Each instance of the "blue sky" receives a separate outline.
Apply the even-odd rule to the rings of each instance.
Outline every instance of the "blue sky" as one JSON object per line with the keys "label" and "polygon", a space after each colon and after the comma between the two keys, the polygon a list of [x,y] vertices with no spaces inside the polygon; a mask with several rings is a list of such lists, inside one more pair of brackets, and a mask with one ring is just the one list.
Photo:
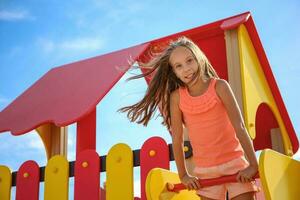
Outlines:
{"label": "blue sky", "polygon": [[[222,4],[223,1],[171,1],[136,1],[132,0],[114,1],[98,0],[72,1],[39,1],[35,0],[19,1],[1,0],[0,6],[0,110],[3,109],[49,70],[54,67],[114,51],[189,29],[244,12],[249,11],[251,12],[273,72],[296,132],[300,134],[300,110],[298,104],[300,96],[296,89],[300,79],[300,68],[299,63],[300,53],[300,28],[298,24],[300,20],[300,1],[292,0],[284,2],[278,0],[254,1],[244,1],[232,0]],[[152,121],[147,128],[129,123],[125,116],[115,113],[118,108],[135,102],[142,97],[146,88],[145,82],[142,80],[126,83],[123,77],[119,82],[97,107],[97,150],[101,155],[106,154],[110,147],[119,142],[127,143],[134,149],[140,148],[144,141],[151,136],[158,135],[170,142],[170,138],[167,132],[160,124],[160,119]],[[46,160],[42,144],[33,130],[30,134],[14,137],[7,133],[0,134],[0,163],[9,166],[15,171],[26,160],[32,159],[45,166]],[[75,142],[75,124],[69,127],[69,160],[74,160]]]}

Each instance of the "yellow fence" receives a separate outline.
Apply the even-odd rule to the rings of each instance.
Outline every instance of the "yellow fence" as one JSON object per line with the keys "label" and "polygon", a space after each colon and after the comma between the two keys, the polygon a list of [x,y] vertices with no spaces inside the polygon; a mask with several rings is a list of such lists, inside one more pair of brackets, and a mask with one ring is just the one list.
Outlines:
{"label": "yellow fence", "polygon": [[[39,194],[39,182],[44,180],[44,190],[43,199],[48,200],[67,200],[69,197],[69,177],[74,172],[74,199],[78,200],[85,199],[94,200],[105,199],[110,200],[125,199],[141,199],[138,197],[134,197],[134,184],[133,169],[134,165],[141,167],[141,177],[145,178],[149,170],[155,167],[159,167],[169,169],[169,154],[170,148],[162,138],[154,137],[149,139],[144,143],[143,147],[139,150],[132,151],[128,145],[120,143],[115,145],[110,149],[108,154],[105,158],[104,162],[99,162],[101,157],[93,150],[85,150],[78,155],[74,164],[68,162],[64,156],[55,156],[50,159],[45,167],[39,168],[37,164],[33,161],[26,161],[19,169],[17,173],[15,182],[16,190],[16,199],[21,200],[38,199],[41,194]],[[11,200],[12,179],[12,173],[8,167],[4,166],[0,166],[0,200]],[[106,171],[106,182],[105,186],[106,192],[101,192],[100,185],[100,171]],[[141,180],[141,187],[144,188],[145,182]],[[146,197],[143,189],[142,198]],[[100,163],[104,166],[100,167]]]}

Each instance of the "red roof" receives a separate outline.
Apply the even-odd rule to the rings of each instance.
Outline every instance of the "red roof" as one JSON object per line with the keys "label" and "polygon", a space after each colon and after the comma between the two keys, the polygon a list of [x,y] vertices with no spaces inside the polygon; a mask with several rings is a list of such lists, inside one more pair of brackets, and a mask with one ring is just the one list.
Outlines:
{"label": "red roof", "polygon": [[59,126],[65,126],[75,122],[93,110],[95,107],[114,85],[123,75],[129,67],[128,61],[130,57],[135,61],[140,54],[142,54],[149,44],[145,43],[133,47],[100,56],[54,68],[47,73],[22,94],[18,97],[0,113],[0,132],[7,131],[11,131],[13,135],[19,135],[27,132],[45,123],[51,122]]}
{"label": "red roof", "polygon": [[[45,123],[51,122],[59,126],[65,126],[75,122],[82,118],[91,112],[104,96],[122,76],[129,67],[127,61],[130,57],[134,60],[140,57],[145,56],[144,53],[149,47],[159,46],[169,40],[177,37],[181,35],[186,35],[195,41],[205,53],[219,74],[221,78],[228,79],[227,71],[226,50],[224,35],[224,30],[234,29],[243,23],[246,27],[255,49],[281,115],[292,143],[293,151],[296,152],[299,146],[297,137],[281,96],[259,37],[252,18],[248,11],[239,15],[220,20],[212,23],[171,35],[129,48],[104,55],[73,63],[52,69],[33,85],[9,105],[0,113],[0,132],[11,131],[13,135],[19,135],[27,132]],[[116,66],[123,66],[123,71],[117,70]]]}

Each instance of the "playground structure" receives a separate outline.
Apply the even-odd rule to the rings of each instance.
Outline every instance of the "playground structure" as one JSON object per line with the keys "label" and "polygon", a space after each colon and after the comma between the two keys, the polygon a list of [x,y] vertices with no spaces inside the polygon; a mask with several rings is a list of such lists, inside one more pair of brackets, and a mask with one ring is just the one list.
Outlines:
{"label": "playground structure", "polygon": [[[0,200],[10,200],[11,187],[16,186],[16,199],[39,199],[39,181],[45,181],[44,199],[68,199],[68,178],[74,176],[74,199],[133,199],[133,166],[141,166],[141,199],[157,200],[162,199],[199,199],[193,191],[170,192],[166,190],[166,183],[179,183],[178,174],[169,171],[170,162],[173,158],[171,148],[163,139],[156,137],[148,139],[139,150],[132,151],[127,144],[117,144],[110,149],[108,155],[99,157],[96,151],[96,106],[101,100],[130,67],[129,59],[147,61],[149,52],[160,52],[169,41],[183,35],[192,39],[204,52],[218,73],[221,78],[225,79],[230,83],[242,112],[245,122],[256,151],[263,150],[260,156],[259,165],[260,178],[256,181],[262,185],[262,191],[258,194],[257,199],[296,199],[300,197],[300,193],[297,189],[300,179],[300,162],[290,158],[299,148],[298,140],[284,104],[251,16],[249,12],[224,19],[202,26],[118,51],[58,67],[52,69],[4,109],[0,114],[0,132],[9,131],[14,135],[21,135],[35,129],[43,141],[48,160],[47,167],[40,167],[33,161],[27,161],[22,164],[17,172],[12,173],[8,166],[0,166]],[[76,161],[70,162],[66,161],[67,135],[67,125],[77,122],[76,145]],[[100,174],[103,170],[107,173],[105,190],[100,188]],[[186,142],[186,157],[191,157],[191,148]],[[146,82],[151,81],[151,77],[147,77]]]}

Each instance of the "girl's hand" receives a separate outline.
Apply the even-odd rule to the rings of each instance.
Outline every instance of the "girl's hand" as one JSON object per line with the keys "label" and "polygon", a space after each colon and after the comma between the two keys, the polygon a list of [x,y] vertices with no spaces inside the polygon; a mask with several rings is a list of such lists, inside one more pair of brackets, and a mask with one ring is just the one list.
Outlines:
{"label": "girl's hand", "polygon": [[201,188],[201,186],[199,182],[197,177],[191,176],[188,174],[184,175],[181,179],[181,182],[185,185],[188,190],[199,190],[197,189]]}
{"label": "girl's hand", "polygon": [[253,181],[252,177],[257,173],[258,169],[259,168],[249,165],[251,166],[249,166],[243,170],[239,171],[238,175],[237,176],[237,181],[240,182],[244,183]]}

